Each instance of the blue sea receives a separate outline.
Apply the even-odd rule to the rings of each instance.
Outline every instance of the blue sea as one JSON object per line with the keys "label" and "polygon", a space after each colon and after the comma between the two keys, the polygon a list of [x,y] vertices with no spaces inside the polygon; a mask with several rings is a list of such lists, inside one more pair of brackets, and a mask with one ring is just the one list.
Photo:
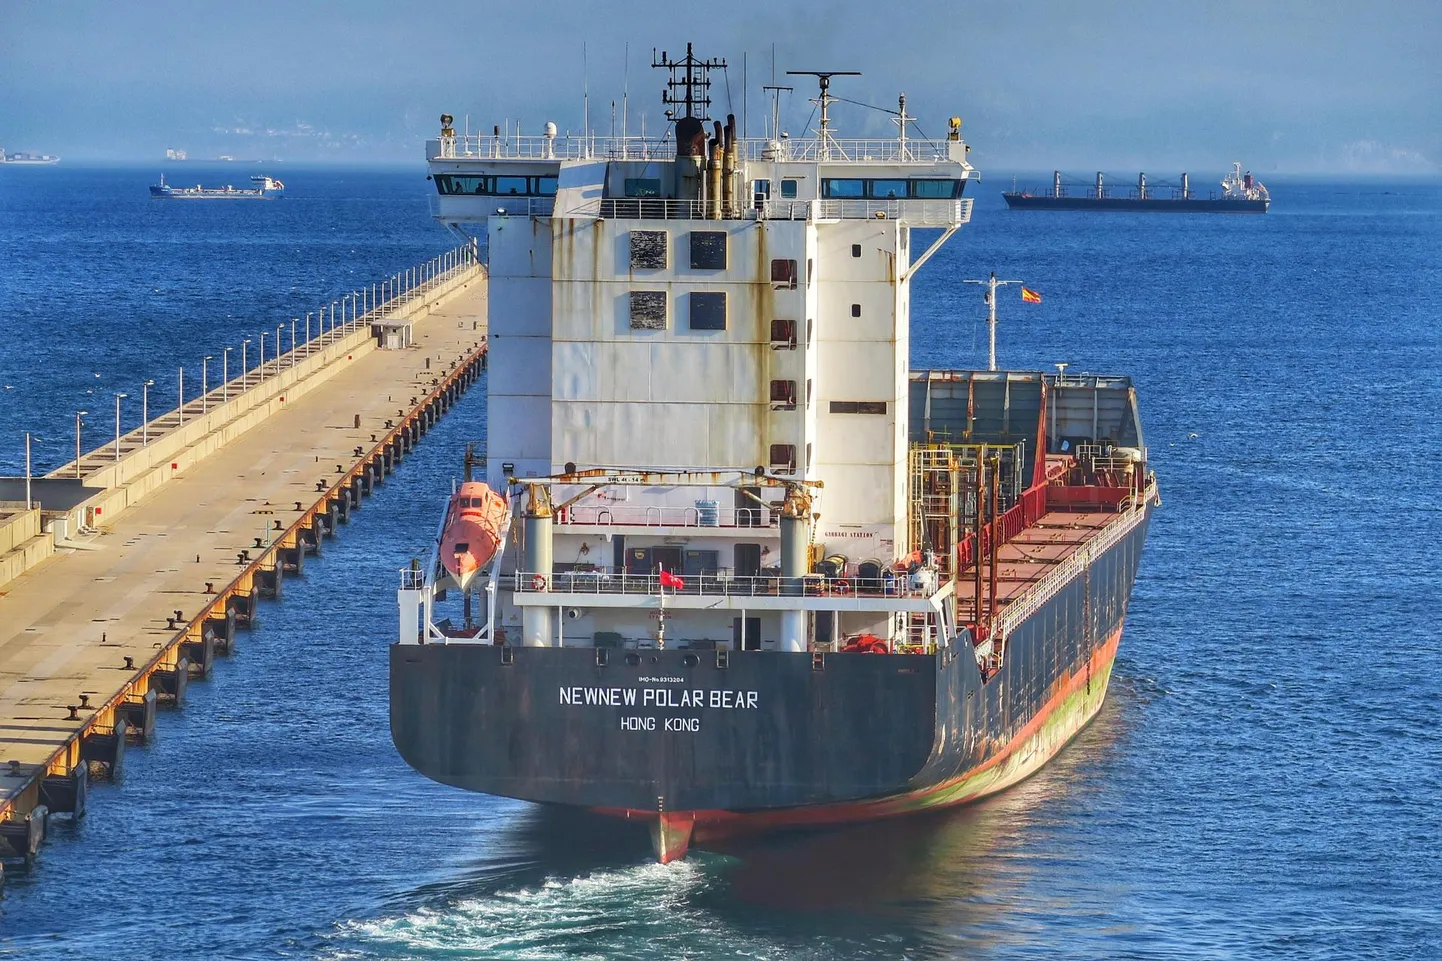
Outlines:
{"label": "blue sea", "polygon": [[[1132,375],[1165,503],[1154,518],[1107,704],[1098,719],[1040,774],[998,797],[941,815],[768,840],[662,867],[649,862],[646,839],[619,826],[445,788],[408,769],[388,739],[386,648],[394,632],[394,571],[420,550],[467,442],[482,435],[484,391],[469,394],[250,633],[146,746],[130,749],[121,781],[96,785],[81,823],[57,820],[33,872],[11,876],[0,898],[0,955],[21,958],[609,959],[1442,958],[1442,574],[1436,557],[1442,532],[1442,185],[1436,182],[1270,180],[1273,212],[1257,217],[1007,212],[999,194],[1011,172],[989,171],[972,222],[918,273],[913,297],[914,367],[985,365],[985,306],[966,278],[1017,277],[1044,295],[1040,306],[1003,296],[998,347],[1002,366]],[[139,383],[153,377],[152,410],[172,404],[179,366],[195,385],[202,360],[454,244],[430,218],[423,169],[281,169],[289,197],[277,203],[186,204],[149,201],[153,170],[61,167],[0,170],[0,473],[21,470],[25,430],[37,434],[37,464],[52,468],[72,455],[75,411],[86,409],[86,447],[112,433],[116,391],[126,429],[137,421]],[[172,183],[217,182],[230,168],[170,169]]]}

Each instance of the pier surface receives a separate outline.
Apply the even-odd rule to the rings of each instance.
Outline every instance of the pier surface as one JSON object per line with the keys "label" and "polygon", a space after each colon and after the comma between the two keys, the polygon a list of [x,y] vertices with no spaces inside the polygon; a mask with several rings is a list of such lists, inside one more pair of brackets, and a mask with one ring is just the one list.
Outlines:
{"label": "pier surface", "polygon": [[[55,552],[0,586],[0,827],[10,827],[9,855],[23,854],[14,829],[47,799],[46,786],[84,779],[89,739],[123,739],[147,700],[182,700],[185,677],[209,667],[210,644],[232,644],[235,624],[253,618],[255,597],[277,595],[284,570],[298,570],[305,554],[319,553],[320,543],[477,376],[484,363],[486,283],[480,267],[446,277],[407,313],[411,348],[378,350],[365,316],[324,348],[302,346],[288,368],[278,359],[270,382],[239,385],[270,392],[248,406],[241,404],[216,423],[193,426],[173,411],[175,429],[189,427],[192,436],[175,438],[159,464],[154,463],[164,425],[153,426],[146,445],[101,449],[55,473],[81,473],[94,506],[56,542]],[[118,769],[122,742],[100,751]],[[127,472],[126,462],[145,456],[145,463]],[[236,406],[238,387],[233,383],[226,397]],[[196,399],[194,412],[218,405]]]}

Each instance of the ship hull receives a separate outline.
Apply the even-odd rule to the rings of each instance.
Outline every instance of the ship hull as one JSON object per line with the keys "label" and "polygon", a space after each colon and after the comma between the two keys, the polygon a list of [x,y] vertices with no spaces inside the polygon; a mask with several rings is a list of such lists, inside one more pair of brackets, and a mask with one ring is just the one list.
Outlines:
{"label": "ship hull", "polygon": [[1074,197],[1055,197],[1008,192],[1003,194],[1009,208],[1025,210],[1149,212],[1267,213],[1270,201],[1226,198],[1203,199],[1199,198],[1178,199],[1162,198]]}
{"label": "ship hull", "polygon": [[691,831],[699,842],[738,833],[884,817],[964,802],[1005,788],[1038,769],[1094,716],[1103,701],[1147,527],[1144,519],[1012,630],[1001,671],[985,682],[969,650],[925,655],[751,653],[673,650],[620,651],[586,647],[510,648],[469,645],[398,645],[391,648],[391,722],[393,739],[406,762],[433,779],[473,791],[654,820],[662,860],[682,850]]}

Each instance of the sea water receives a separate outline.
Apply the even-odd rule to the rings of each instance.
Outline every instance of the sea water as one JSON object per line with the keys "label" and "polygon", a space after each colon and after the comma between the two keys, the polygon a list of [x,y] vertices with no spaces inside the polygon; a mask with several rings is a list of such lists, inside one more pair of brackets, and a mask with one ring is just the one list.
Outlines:
{"label": "sea water", "polygon": [[[0,900],[0,956],[47,958],[1091,958],[1442,957],[1442,656],[1438,652],[1442,356],[1442,189],[1434,182],[1270,180],[1275,205],[1266,217],[1007,212],[996,175],[976,190],[975,219],[917,274],[913,301],[913,367],[985,365],[985,305],[965,279],[1018,278],[1044,295],[1040,306],[1003,291],[997,346],[1002,367],[1131,374],[1164,502],[1151,528],[1106,706],[1095,722],[1040,774],[999,796],[955,811],[840,830],[773,838],[663,866],[650,863],[644,831],[441,787],[408,769],[389,742],[386,649],[394,633],[395,570],[421,554],[467,443],[483,439],[484,391],[469,393],[238,644],[180,710],[163,714],[154,743],[129,750],[122,780],[94,785],[86,818],[73,825],[58,817],[33,871],[11,876]],[[241,345],[343,294],[444,250],[455,241],[430,220],[423,170],[266,169],[287,182],[284,201],[192,204],[149,200],[152,170],[62,167],[0,170],[0,472],[19,472],[27,429],[45,470],[72,456],[75,411],[84,409],[87,448],[112,435],[116,391],[125,430],[137,423],[140,382],[153,377],[152,411],[172,405],[181,365],[189,386]],[[230,168],[166,169],[170,183],[219,182]],[[936,236],[916,231],[914,254]]]}

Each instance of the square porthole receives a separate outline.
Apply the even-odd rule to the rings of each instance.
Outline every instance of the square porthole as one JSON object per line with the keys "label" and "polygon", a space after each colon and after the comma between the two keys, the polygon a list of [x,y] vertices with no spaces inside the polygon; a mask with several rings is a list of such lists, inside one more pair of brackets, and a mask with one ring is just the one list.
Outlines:
{"label": "square porthole", "polygon": [[667,295],[665,291],[630,291],[630,329],[647,330],[667,330]]}
{"label": "square porthole", "polygon": [[727,233],[723,231],[693,231],[690,235],[690,264],[692,269],[725,270],[727,265]]}
{"label": "square porthole", "polygon": [[695,330],[726,330],[726,292],[693,292],[689,295],[690,303],[690,329]]}
{"label": "square porthole", "polygon": [[650,230],[632,230],[630,234],[630,265],[632,269],[665,269],[667,265],[667,235],[666,231]]}

